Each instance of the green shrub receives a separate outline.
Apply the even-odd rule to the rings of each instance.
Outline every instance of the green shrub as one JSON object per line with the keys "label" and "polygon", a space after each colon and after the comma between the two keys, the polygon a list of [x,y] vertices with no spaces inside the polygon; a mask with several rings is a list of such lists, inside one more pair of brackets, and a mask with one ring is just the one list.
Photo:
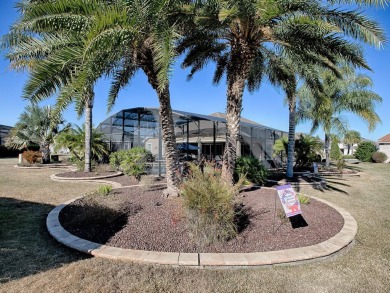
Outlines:
{"label": "green shrub", "polygon": [[34,151],[28,150],[24,152],[23,151],[22,157],[23,155],[23,158],[27,163],[32,164],[36,163],[41,160],[42,156],[41,152],[38,151]]}
{"label": "green shrub", "polygon": [[237,158],[236,162],[235,173],[235,178],[236,182],[242,177],[246,177],[246,179],[253,183],[261,185],[265,183],[268,173],[266,169],[260,161],[256,158],[252,156],[243,156]]}
{"label": "green shrub", "polygon": [[117,151],[110,154],[109,157],[109,163],[111,167],[115,170],[120,170],[120,165],[123,160],[124,160],[125,152],[127,151],[122,150],[121,151]]}
{"label": "green shrub", "polygon": [[311,200],[311,198],[310,197],[300,193],[297,194],[298,199],[301,204],[309,204]]}
{"label": "green shrub", "polygon": [[[305,135],[301,134],[298,139],[295,140],[295,151],[294,155],[296,167],[311,167],[313,163],[321,160],[321,156],[320,154],[323,148],[323,145],[321,141],[318,137],[314,137],[309,135]],[[283,137],[276,140],[273,148],[274,152],[273,156],[275,157],[281,154],[281,155],[286,156],[288,153],[288,137]]]}
{"label": "green shrub", "polygon": [[338,170],[340,174],[342,174],[344,169],[346,166],[346,162],[344,161],[344,157],[343,159],[341,155],[338,160],[336,162],[336,167]]}
{"label": "green shrub", "polygon": [[110,155],[110,164],[113,168],[124,172],[126,175],[133,176],[138,180],[140,180],[142,174],[145,174],[147,167],[146,162],[153,162],[153,156],[150,152],[145,149],[141,147],[135,147],[128,150],[123,150],[115,152]]}
{"label": "green shrub", "polygon": [[300,138],[295,141],[295,167],[311,167],[313,163],[319,160],[320,154],[323,148],[323,145],[319,138],[308,135],[303,135],[301,133]]}
{"label": "green shrub", "polygon": [[372,157],[373,153],[376,152],[377,148],[375,144],[371,142],[367,141],[363,142],[361,142],[358,146],[355,153],[355,157],[361,161],[366,162],[370,162]]}
{"label": "green shrub", "polygon": [[232,187],[221,180],[221,172],[212,168],[205,168],[203,174],[196,165],[190,163],[190,171],[188,176],[182,185],[183,203],[188,215],[189,228],[196,241],[208,244],[216,241],[227,240],[237,235],[235,202],[234,200],[242,180]]}
{"label": "green shrub", "polygon": [[387,155],[385,153],[381,152],[374,152],[372,155],[372,161],[376,162],[377,163],[382,163],[387,160]]}
{"label": "green shrub", "polygon": [[354,155],[343,155],[342,158],[345,159],[356,159]]}
{"label": "green shrub", "polygon": [[338,140],[337,139],[333,139],[331,143],[330,154],[331,159],[335,160],[339,160],[341,157],[341,151],[338,144]]}
{"label": "green shrub", "polygon": [[97,193],[103,196],[109,195],[112,190],[112,186],[110,185],[102,185],[97,188]]}

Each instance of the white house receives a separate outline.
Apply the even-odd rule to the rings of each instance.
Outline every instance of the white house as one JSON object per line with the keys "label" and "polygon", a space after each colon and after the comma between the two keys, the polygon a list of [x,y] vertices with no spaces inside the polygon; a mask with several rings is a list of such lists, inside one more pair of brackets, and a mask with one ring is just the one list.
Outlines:
{"label": "white house", "polygon": [[386,135],[379,139],[378,138],[379,151],[385,153],[387,156],[387,160],[384,162],[389,163],[390,161],[390,133]]}

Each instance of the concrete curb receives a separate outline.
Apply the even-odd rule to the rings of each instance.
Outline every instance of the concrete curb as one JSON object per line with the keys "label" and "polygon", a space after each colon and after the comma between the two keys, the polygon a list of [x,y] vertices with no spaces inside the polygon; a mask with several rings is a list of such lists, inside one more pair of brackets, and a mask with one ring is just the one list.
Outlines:
{"label": "concrete curb", "polygon": [[93,180],[94,179],[82,180],[59,180],[51,178],[51,180],[58,182],[76,183],[85,182],[95,183],[99,183],[111,185],[114,189],[118,189],[126,187],[132,187],[130,186],[122,186],[120,183],[106,180],[99,179]]}
{"label": "concrete curb", "polygon": [[344,226],[336,235],[321,243],[311,246],[275,251],[247,253],[193,253],[167,252],[147,251],[126,249],[108,246],[82,239],[71,234],[62,227],[59,221],[59,213],[65,206],[79,198],[81,197],[77,197],[62,204],[53,209],[49,214],[46,221],[47,228],[50,234],[58,241],[64,245],[85,253],[100,257],[118,260],[142,263],[202,268],[209,267],[236,267],[265,266],[280,264],[291,264],[314,259],[323,258],[335,254],[352,243],[357,232],[357,224],[354,218],[345,210],[327,201],[312,196],[312,198],[327,204],[338,211],[344,217]]}
{"label": "concrete curb", "polygon": [[14,168],[23,169],[56,169],[71,169],[71,165],[59,165],[51,164],[47,166],[36,166],[26,167],[22,166],[14,165]]}
{"label": "concrete curb", "polygon": [[59,181],[72,181],[70,180],[77,181],[86,181],[102,179],[116,177],[122,175],[123,173],[118,171],[118,172],[115,173],[111,175],[99,176],[85,177],[81,178],[63,177],[57,176],[57,175],[62,173],[58,173],[50,175],[50,177],[52,180]]}
{"label": "concrete curb", "polygon": [[343,177],[360,177],[361,172],[355,173],[350,173],[342,174],[334,172],[328,172],[330,173],[325,173],[321,174],[321,176],[326,177],[336,178],[338,177],[342,178]]}

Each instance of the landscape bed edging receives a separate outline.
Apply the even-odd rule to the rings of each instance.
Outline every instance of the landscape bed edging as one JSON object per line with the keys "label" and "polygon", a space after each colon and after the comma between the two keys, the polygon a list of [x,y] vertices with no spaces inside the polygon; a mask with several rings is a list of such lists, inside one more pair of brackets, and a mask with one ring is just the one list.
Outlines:
{"label": "landscape bed edging", "polygon": [[115,173],[110,175],[95,176],[87,177],[66,177],[56,176],[59,174],[63,173],[63,172],[50,175],[50,177],[52,180],[59,181],[67,181],[71,180],[78,181],[86,181],[98,179],[102,179],[116,177],[122,175],[123,175],[123,173],[119,171]]}
{"label": "landscape bed edging", "polygon": [[80,238],[70,233],[63,228],[59,221],[59,212],[67,205],[82,197],[77,197],[62,204],[53,209],[49,214],[47,218],[46,223],[49,233],[58,241],[64,245],[85,253],[99,257],[132,262],[165,265],[197,267],[202,268],[206,267],[265,266],[280,264],[289,264],[326,257],[335,254],[352,243],[357,232],[357,225],[356,221],[349,212],[342,208],[325,200],[314,197],[312,198],[322,202],[333,208],[341,214],[344,219],[344,226],[337,234],[325,241],[311,246],[274,251],[246,253],[191,253],[169,252],[150,251],[127,249],[114,247],[96,243]]}

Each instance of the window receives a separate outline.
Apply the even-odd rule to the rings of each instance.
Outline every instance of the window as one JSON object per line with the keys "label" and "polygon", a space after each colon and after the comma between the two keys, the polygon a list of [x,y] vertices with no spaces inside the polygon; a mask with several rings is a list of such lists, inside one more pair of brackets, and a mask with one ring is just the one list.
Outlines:
{"label": "window", "polygon": [[152,150],[152,143],[146,143],[146,150],[147,150],[151,152]]}

